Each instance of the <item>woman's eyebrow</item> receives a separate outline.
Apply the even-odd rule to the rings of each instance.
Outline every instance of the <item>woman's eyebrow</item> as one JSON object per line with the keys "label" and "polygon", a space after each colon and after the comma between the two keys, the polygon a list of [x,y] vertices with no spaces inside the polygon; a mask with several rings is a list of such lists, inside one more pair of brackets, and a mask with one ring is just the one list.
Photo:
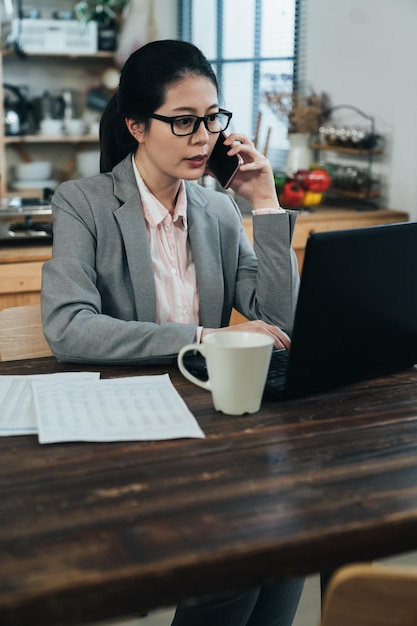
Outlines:
{"label": "woman's eyebrow", "polygon": [[[197,109],[194,107],[180,106],[182,107],[177,107],[172,109],[173,112],[183,113],[185,114],[189,113],[192,114],[196,114]],[[216,109],[217,111],[220,107],[219,104],[214,104],[209,106],[206,110],[206,111],[210,111],[212,109]]]}

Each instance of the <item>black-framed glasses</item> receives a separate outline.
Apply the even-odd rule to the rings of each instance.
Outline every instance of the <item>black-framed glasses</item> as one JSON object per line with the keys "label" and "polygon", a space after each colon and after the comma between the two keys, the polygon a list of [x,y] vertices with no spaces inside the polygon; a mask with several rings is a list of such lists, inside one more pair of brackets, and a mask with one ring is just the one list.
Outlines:
{"label": "black-framed glasses", "polygon": [[156,113],[148,115],[149,118],[159,120],[170,124],[171,126],[172,133],[177,136],[186,136],[196,133],[202,121],[207,131],[211,133],[219,133],[225,130],[228,126],[232,117],[232,113],[223,109],[219,109],[219,111],[201,117],[194,115],[182,115],[170,117],[157,114]]}

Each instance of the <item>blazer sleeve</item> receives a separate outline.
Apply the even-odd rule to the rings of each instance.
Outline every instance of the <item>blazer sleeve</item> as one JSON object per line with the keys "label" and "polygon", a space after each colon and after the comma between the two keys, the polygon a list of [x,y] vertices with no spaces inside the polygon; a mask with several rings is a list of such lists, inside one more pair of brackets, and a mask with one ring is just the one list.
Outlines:
{"label": "blazer sleeve", "polygon": [[255,270],[252,263],[247,265],[239,263],[236,286],[235,301],[235,308],[249,319],[261,319],[268,323],[277,325],[291,335],[300,282],[297,259],[291,245],[293,233],[298,213],[290,210],[282,213],[253,216],[253,225],[254,247],[257,263]]}

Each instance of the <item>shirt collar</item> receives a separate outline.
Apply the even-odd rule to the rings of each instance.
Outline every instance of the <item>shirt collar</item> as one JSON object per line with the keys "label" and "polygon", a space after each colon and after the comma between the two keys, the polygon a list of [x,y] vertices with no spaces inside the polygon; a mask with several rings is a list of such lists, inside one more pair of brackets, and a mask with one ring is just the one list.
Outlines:
{"label": "shirt collar", "polygon": [[[134,173],[142,203],[145,218],[149,225],[154,228],[164,221],[169,216],[169,212],[151,192],[144,182],[137,166],[133,154],[132,156],[132,162]],[[181,180],[180,186],[172,219],[173,224],[180,219],[184,228],[187,228],[187,201],[185,183]]]}

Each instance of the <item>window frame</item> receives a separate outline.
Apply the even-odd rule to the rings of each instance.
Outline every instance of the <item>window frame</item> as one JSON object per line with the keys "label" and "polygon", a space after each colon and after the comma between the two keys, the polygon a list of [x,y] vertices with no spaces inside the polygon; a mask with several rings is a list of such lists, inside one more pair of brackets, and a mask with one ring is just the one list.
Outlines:
{"label": "window frame", "polygon": [[[294,24],[294,50],[292,56],[261,56],[261,36],[262,0],[253,0],[255,4],[254,37],[254,55],[247,57],[223,58],[223,40],[224,36],[222,20],[224,2],[228,0],[216,0],[217,21],[216,38],[216,57],[209,60],[215,71],[221,92],[223,92],[223,67],[229,64],[244,63],[253,63],[253,70],[251,127],[252,137],[255,132],[258,114],[262,98],[261,89],[261,64],[269,61],[293,61],[293,92],[299,91],[299,43],[300,21],[300,0],[294,0],[295,17]],[[178,39],[192,42],[193,0],[178,0]]]}

